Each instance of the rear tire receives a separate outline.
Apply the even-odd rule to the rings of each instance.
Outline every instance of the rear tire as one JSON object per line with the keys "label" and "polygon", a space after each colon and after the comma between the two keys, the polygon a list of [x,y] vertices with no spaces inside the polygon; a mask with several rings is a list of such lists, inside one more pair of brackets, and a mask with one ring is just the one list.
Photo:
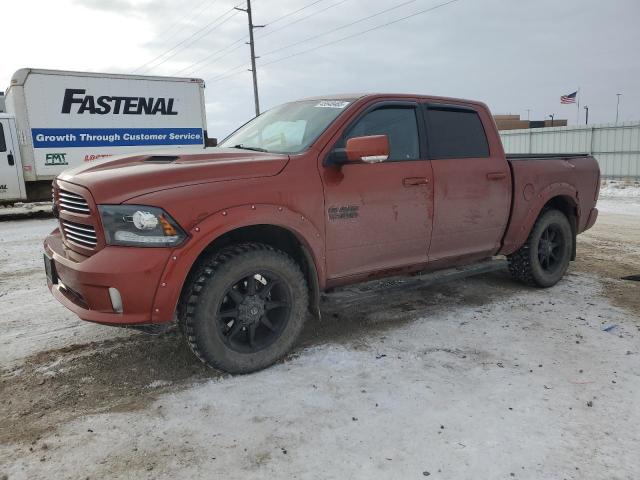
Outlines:
{"label": "rear tire", "polygon": [[572,253],[575,239],[568,219],[565,214],[557,210],[545,210],[538,218],[526,242],[519,250],[508,256],[509,269],[512,277],[524,284],[546,288],[553,286],[563,277],[568,267]]}
{"label": "rear tire", "polygon": [[247,373],[265,368],[280,359],[291,349],[302,330],[306,316],[308,304],[308,292],[305,278],[296,262],[286,254],[267,245],[255,243],[249,243],[226,248],[211,257],[199,270],[188,289],[188,294],[182,309],[182,322],[186,339],[190,347],[199,359],[209,366],[230,373]]}

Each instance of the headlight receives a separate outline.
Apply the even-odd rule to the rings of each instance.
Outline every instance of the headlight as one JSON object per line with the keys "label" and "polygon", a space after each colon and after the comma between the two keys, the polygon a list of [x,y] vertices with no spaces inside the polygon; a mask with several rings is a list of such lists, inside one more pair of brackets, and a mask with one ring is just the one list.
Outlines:
{"label": "headlight", "polygon": [[139,205],[100,205],[98,207],[101,217],[107,244],[113,245],[136,246],[163,247],[179,245],[186,237],[185,233],[175,221],[162,209],[155,207]]}

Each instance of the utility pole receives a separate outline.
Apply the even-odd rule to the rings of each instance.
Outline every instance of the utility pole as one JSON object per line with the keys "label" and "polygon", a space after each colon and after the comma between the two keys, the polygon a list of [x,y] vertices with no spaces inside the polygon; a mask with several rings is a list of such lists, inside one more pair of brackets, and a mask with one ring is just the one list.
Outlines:
{"label": "utility pole", "polygon": [[554,125],[554,114],[550,114],[549,116],[551,119],[551,127],[555,126]]}
{"label": "utility pole", "polygon": [[526,109],[527,113],[527,121],[531,120],[530,119],[530,109]]}
{"label": "utility pole", "polygon": [[251,0],[247,0],[247,8],[245,9],[237,7],[233,7],[237,10],[247,13],[248,17],[249,39],[251,62],[251,69],[248,70],[252,72],[254,96],[255,112],[257,117],[260,113],[258,89],[256,65],[256,58],[260,58],[255,56],[254,28],[262,28],[266,25],[254,25],[252,17]]}
{"label": "utility pole", "polygon": [[584,107],[584,108],[586,112],[585,121],[585,125],[588,125],[589,112],[589,108],[586,104]]}
{"label": "utility pole", "polygon": [[619,106],[621,93],[616,93],[617,97],[616,114],[616,118],[615,122],[616,124],[618,123],[619,115]]}

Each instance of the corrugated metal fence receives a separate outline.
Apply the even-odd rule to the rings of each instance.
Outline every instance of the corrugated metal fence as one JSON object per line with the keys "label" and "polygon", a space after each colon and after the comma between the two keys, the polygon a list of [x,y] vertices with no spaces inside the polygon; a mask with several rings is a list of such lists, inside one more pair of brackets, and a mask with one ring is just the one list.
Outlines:
{"label": "corrugated metal fence", "polygon": [[543,128],[501,131],[500,133],[506,153],[588,153],[593,155],[598,161],[603,176],[614,178],[631,178],[640,179],[640,122],[624,122],[626,123]]}

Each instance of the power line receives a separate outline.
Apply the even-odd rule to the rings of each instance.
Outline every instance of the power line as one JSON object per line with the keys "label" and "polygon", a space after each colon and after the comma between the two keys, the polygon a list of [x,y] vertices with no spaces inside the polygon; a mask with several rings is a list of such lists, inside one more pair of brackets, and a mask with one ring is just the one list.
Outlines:
{"label": "power line", "polygon": [[246,69],[249,65],[242,63],[234,67],[223,72],[217,76],[212,79],[208,80],[207,83],[215,83],[222,80],[236,75],[236,74],[242,72],[236,72],[240,69]]}
{"label": "power line", "polygon": [[[180,51],[201,39],[228,21],[238,13],[232,8],[219,16],[214,22],[217,20],[222,20],[217,23],[212,23],[204,28],[202,28],[181,42],[175,47],[173,52],[151,67],[146,70],[148,71],[158,67],[177,55]],[[229,13],[232,14],[226,18],[222,18]],[[203,32],[200,36],[196,36],[201,32]]]}
{"label": "power line", "polygon": [[[166,51],[134,70],[134,72],[144,69],[146,66],[151,64],[164,57],[159,63],[145,69],[145,71],[149,71],[164,63],[177,54],[179,50],[185,48],[206,35],[231,19],[238,12],[232,7],[201,28]],[[223,18],[230,13],[232,14],[226,18]],[[196,38],[199,34],[203,34]],[[168,53],[170,55],[165,57]]]}
{"label": "power line", "polygon": [[316,0],[312,2],[311,3],[304,6],[279,17],[276,19],[268,23],[268,25],[272,25],[299,12],[304,10],[325,0]]}
{"label": "power line", "polygon": [[[412,14],[366,29],[314,47],[266,62],[260,64],[261,68],[270,65],[298,56],[353,38],[394,24],[435,10],[460,1],[461,0],[449,0],[449,1],[415,12]],[[241,72],[231,73],[246,65],[244,64],[235,67],[225,72],[221,75],[209,81],[209,83],[214,83],[236,75]]]}
{"label": "power line", "polygon": [[[194,33],[180,42],[167,50],[133,70],[133,72],[140,70],[153,63],[168,53],[179,47],[181,45],[194,35]],[[216,17],[215,19],[207,23],[204,27],[199,30],[200,31],[204,29],[212,23],[213,23],[221,17]],[[230,11],[231,9],[226,12],[222,15],[224,15]],[[204,0],[207,1],[209,0]]]}
{"label": "power line", "polygon": [[316,50],[328,46],[359,36],[384,27],[389,26],[404,20],[423,14],[427,13],[446,6],[461,1],[459,0],[450,0],[448,1],[420,11],[414,13],[370,28],[320,45],[283,57],[273,60],[269,62],[261,63],[260,66],[265,66],[280,62],[290,58],[305,54]]}
{"label": "power line", "polygon": [[[208,55],[199,61],[191,64],[186,67],[179,70],[173,74],[174,76],[179,74],[187,70],[190,71],[189,75],[193,72],[196,65],[209,63],[215,60],[217,60],[242,47],[247,36],[243,36],[243,37],[233,42],[225,47],[214,52]],[[223,52],[227,52],[222,55],[215,56]],[[230,48],[234,46],[237,48]]]}
{"label": "power line", "polygon": [[[341,0],[324,8],[320,10],[313,12],[310,14],[288,23],[279,28],[275,29],[269,29],[265,34],[258,36],[258,39],[261,39],[271,35],[289,27],[290,26],[301,22],[307,19],[317,15],[323,12],[350,0]],[[270,26],[277,21],[284,17],[280,17],[280,18],[273,22],[267,23],[267,26]],[[317,1],[313,4],[318,3]],[[297,10],[299,11],[303,9]]]}
{"label": "power line", "polygon": [[182,16],[179,20],[172,22],[172,26],[165,32],[162,33],[165,35],[173,29],[175,28],[175,31],[167,37],[165,37],[163,42],[163,46],[169,45],[170,41],[174,39],[181,31],[187,28],[184,24],[185,21],[190,21],[198,17],[205,9],[207,3],[213,4],[218,0],[202,0],[191,12],[186,14]]}
{"label": "power line", "polygon": [[418,0],[407,0],[371,15],[369,15],[348,23],[319,34],[314,35],[288,45],[268,51],[262,54],[262,56],[267,56],[272,54],[307,42],[326,35],[349,27],[397,9],[416,2]]}
{"label": "power line", "polygon": [[[179,70],[172,75],[177,75],[188,70],[190,71],[189,75],[195,71],[194,67],[198,65],[204,65],[220,59],[241,47],[239,43],[244,41],[248,36],[244,36],[223,48],[216,51],[208,55],[202,59]],[[290,26],[321,13],[349,0],[340,0],[334,4],[293,21],[286,24],[281,27],[274,30],[269,29],[264,35],[257,36],[258,40],[278,32]],[[315,0],[309,4],[274,19],[266,23],[268,27],[282,20],[313,6],[325,0]],[[223,55],[217,55],[225,51]],[[235,49],[230,47],[236,46]]]}

